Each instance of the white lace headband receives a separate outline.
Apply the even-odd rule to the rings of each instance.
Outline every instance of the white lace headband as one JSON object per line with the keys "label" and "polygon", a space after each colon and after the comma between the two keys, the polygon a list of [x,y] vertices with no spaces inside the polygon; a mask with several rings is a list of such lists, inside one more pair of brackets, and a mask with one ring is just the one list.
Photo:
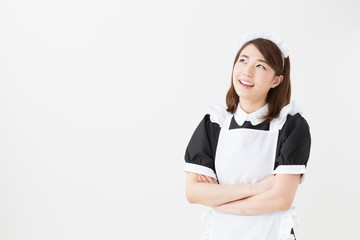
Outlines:
{"label": "white lace headband", "polygon": [[240,41],[240,49],[246,42],[259,38],[264,38],[269,40],[275,43],[281,51],[283,58],[283,66],[284,64],[284,58],[287,58],[289,55],[288,47],[287,46],[281,38],[273,32],[270,32],[259,31],[255,32],[247,32],[242,35]]}

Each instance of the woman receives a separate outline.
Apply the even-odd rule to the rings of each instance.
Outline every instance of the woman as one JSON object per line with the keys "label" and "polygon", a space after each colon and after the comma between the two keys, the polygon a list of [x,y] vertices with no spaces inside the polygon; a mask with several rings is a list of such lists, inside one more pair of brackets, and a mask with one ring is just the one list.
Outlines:
{"label": "woman", "polygon": [[191,137],[185,153],[185,165],[184,169],[187,173],[186,196],[189,202],[205,205],[211,207],[202,217],[203,223],[207,228],[201,239],[222,240],[285,240],[296,239],[293,229],[296,225],[296,216],[295,209],[292,205],[298,185],[304,180],[305,169],[309,158],[311,140],[308,122],[301,116],[301,111],[295,103],[289,100],[291,96],[290,77],[290,61],[286,47],[280,38],[273,33],[258,32],[251,34],[243,35],[242,45],[236,55],[233,67],[231,85],[226,97],[227,108],[217,104],[212,104],[210,114],[206,114]]}

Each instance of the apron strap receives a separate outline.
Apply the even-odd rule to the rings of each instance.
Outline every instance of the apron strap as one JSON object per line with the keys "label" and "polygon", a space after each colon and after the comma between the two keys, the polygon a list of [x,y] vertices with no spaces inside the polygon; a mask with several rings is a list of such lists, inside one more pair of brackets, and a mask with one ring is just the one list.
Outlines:
{"label": "apron strap", "polygon": [[224,119],[224,123],[223,128],[227,131],[230,129],[231,121],[234,115],[232,114],[230,115],[226,115],[228,116]]}
{"label": "apron strap", "polygon": [[280,124],[279,119],[275,118],[270,122],[270,127],[269,131],[274,132],[278,132],[280,128],[279,125]]}

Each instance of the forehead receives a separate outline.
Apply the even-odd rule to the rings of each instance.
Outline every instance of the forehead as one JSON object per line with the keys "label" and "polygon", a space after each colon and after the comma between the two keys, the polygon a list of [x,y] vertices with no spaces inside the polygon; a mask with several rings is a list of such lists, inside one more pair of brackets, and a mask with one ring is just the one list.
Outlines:
{"label": "forehead", "polygon": [[241,51],[240,56],[243,55],[245,55],[249,57],[250,58],[254,58],[266,60],[265,59],[264,57],[255,46],[254,44],[250,44],[248,45]]}

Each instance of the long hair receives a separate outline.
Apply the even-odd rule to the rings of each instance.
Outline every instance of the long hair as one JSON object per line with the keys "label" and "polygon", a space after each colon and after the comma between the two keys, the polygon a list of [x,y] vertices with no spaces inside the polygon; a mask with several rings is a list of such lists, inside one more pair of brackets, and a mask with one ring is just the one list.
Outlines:
{"label": "long hair", "polygon": [[268,39],[259,38],[247,42],[240,48],[235,57],[233,65],[233,69],[231,75],[231,84],[230,88],[227,93],[226,98],[227,111],[233,113],[235,112],[239,103],[239,97],[236,92],[233,83],[233,73],[234,67],[240,55],[244,48],[250,44],[254,44],[254,45],[264,57],[269,64],[271,68],[275,71],[275,76],[283,75],[283,81],[276,87],[269,90],[266,100],[268,104],[268,114],[264,116],[264,123],[269,123],[270,121],[278,116],[282,108],[290,102],[291,95],[290,72],[290,61],[289,57],[284,59],[284,69],[283,66],[283,60],[281,52],[277,45]]}

